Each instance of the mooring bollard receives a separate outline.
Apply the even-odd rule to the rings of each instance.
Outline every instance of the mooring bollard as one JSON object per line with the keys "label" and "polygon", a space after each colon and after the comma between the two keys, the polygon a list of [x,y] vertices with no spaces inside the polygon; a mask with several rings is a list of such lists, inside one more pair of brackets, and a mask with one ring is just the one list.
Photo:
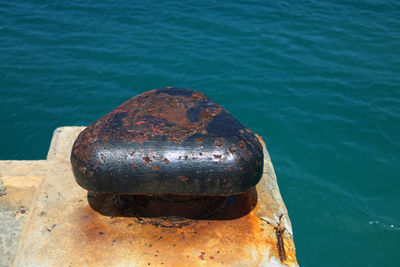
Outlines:
{"label": "mooring bollard", "polygon": [[[263,153],[262,146],[254,134],[219,105],[203,94],[192,90],[181,88],[163,88],[145,92],[129,100],[89,126],[77,137],[72,149],[71,160],[75,177],[78,184],[90,191],[93,198],[101,198],[101,203],[105,203],[108,195],[112,198],[116,207],[126,211],[137,212],[143,207],[142,211],[151,216],[166,216],[201,217],[214,215],[233,203],[234,198],[239,198],[257,184],[263,173]],[[149,206],[158,208],[149,214]]]}

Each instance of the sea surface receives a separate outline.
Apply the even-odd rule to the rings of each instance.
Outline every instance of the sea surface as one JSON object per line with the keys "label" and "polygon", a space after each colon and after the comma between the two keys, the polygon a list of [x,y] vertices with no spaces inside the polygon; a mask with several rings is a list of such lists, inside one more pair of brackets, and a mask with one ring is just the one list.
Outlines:
{"label": "sea surface", "polygon": [[231,1],[0,1],[0,159],[45,159],[54,128],[62,126],[88,125],[130,98],[149,89],[171,86],[191,88],[203,92],[229,111],[244,124],[265,139],[274,165],[281,191],[292,221],[298,260],[301,266],[400,266],[400,1]]}

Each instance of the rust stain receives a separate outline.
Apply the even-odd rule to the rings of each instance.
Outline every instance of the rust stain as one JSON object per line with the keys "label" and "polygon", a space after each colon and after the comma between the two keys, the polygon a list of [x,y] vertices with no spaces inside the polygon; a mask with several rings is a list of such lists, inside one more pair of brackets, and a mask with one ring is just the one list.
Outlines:
{"label": "rust stain", "polygon": [[202,260],[204,260],[204,258],[205,252],[200,252],[200,254],[199,258]]}
{"label": "rust stain", "polygon": [[145,157],[143,157],[144,163],[146,165],[151,162],[153,161],[147,156]]}
{"label": "rust stain", "polygon": [[[190,219],[181,224],[178,218],[156,218],[105,216],[92,209],[89,205],[83,203],[82,207],[73,210],[67,218],[68,222],[75,230],[64,231],[62,240],[73,241],[71,254],[72,266],[87,265],[95,265],[136,264],[140,266],[145,266],[149,263],[154,266],[198,266],[201,262],[206,263],[221,264],[229,266],[242,262],[246,262],[252,266],[256,266],[262,262],[263,254],[280,258],[280,254],[276,239],[276,233],[273,227],[260,220],[256,215],[258,207],[255,203],[257,196],[256,191],[246,193],[239,206],[235,205],[223,211],[226,216],[231,216],[250,205],[256,208],[235,219]],[[282,233],[282,243],[287,254],[285,263],[295,262],[294,247],[291,240]],[[248,252],[248,248],[257,252],[259,258],[254,258]],[[77,257],[80,253],[86,255]]]}
{"label": "rust stain", "polygon": [[[194,221],[189,225],[178,228],[168,228],[158,227],[151,224],[139,224],[134,218],[120,217],[111,218],[97,214],[89,208],[81,210],[83,216],[74,217],[78,220],[77,225],[81,226],[77,230],[76,246],[75,256],[80,250],[91,257],[74,257],[76,265],[80,264],[87,265],[96,265],[96,262],[102,265],[117,263],[113,259],[118,256],[120,262],[128,263],[132,260],[136,260],[141,264],[149,263],[157,266],[163,263],[167,266],[197,266],[198,262],[206,260],[206,255],[210,255],[210,259],[229,265],[234,264],[238,258],[247,256],[240,247],[232,246],[233,244],[264,246],[262,237],[257,240],[250,238],[251,233],[255,231],[254,218],[245,217],[232,221]],[[214,242],[214,246],[206,246],[210,242]],[[158,251],[156,258],[150,257]],[[130,227],[129,224],[135,224],[135,227]],[[136,255],[143,255],[137,259]],[[120,251],[124,251],[123,256]],[[195,251],[199,254],[194,255]]]}
{"label": "rust stain", "polygon": [[284,242],[282,236],[285,230],[286,230],[285,228],[281,226],[281,220],[283,216],[283,214],[282,213],[279,217],[279,221],[277,225],[277,226],[274,227],[275,235],[276,233],[277,242],[276,246],[277,248],[280,260],[282,263],[287,260],[284,244]]}
{"label": "rust stain", "polygon": [[190,180],[188,178],[183,176],[179,176],[178,179],[183,182],[187,182],[185,181]]}
{"label": "rust stain", "polygon": [[155,171],[160,169],[162,167],[159,165],[154,165],[156,166],[152,166],[152,170]]}
{"label": "rust stain", "polygon": [[241,140],[242,141],[239,141],[238,145],[240,149],[245,150],[246,148],[246,147],[245,143]]}

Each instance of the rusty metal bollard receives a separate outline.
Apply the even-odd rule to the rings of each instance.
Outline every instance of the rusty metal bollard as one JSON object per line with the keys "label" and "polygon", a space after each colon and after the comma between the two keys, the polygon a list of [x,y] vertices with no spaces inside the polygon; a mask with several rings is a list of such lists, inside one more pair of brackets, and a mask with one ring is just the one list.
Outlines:
{"label": "rusty metal bollard", "polygon": [[94,194],[113,196],[113,200],[116,206],[124,207],[141,206],[147,211],[149,205],[158,206],[156,216],[177,215],[170,210],[179,211],[178,216],[202,216],[212,209],[221,210],[232,201],[232,197],[243,194],[256,185],[262,176],[263,168],[263,153],[262,146],[255,135],[228,112],[202,93],[187,89],[169,87],[145,92],[127,101],[86,128],[77,138],[72,148],[71,161],[74,175],[77,183]]}

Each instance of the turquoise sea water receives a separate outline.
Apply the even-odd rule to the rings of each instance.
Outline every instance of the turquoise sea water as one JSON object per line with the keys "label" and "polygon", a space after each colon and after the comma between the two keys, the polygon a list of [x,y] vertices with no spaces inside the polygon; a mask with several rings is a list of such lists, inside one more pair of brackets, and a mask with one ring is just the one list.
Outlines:
{"label": "turquoise sea water", "polygon": [[138,2],[117,1],[0,1],[0,159],[45,159],[54,128],[67,125],[88,125],[126,100],[146,90],[166,86],[186,87],[201,91],[223,106],[242,122],[266,140],[278,178],[280,188],[292,221],[298,260],[301,266],[400,266],[400,1],[254,1],[232,2],[171,0]]}

